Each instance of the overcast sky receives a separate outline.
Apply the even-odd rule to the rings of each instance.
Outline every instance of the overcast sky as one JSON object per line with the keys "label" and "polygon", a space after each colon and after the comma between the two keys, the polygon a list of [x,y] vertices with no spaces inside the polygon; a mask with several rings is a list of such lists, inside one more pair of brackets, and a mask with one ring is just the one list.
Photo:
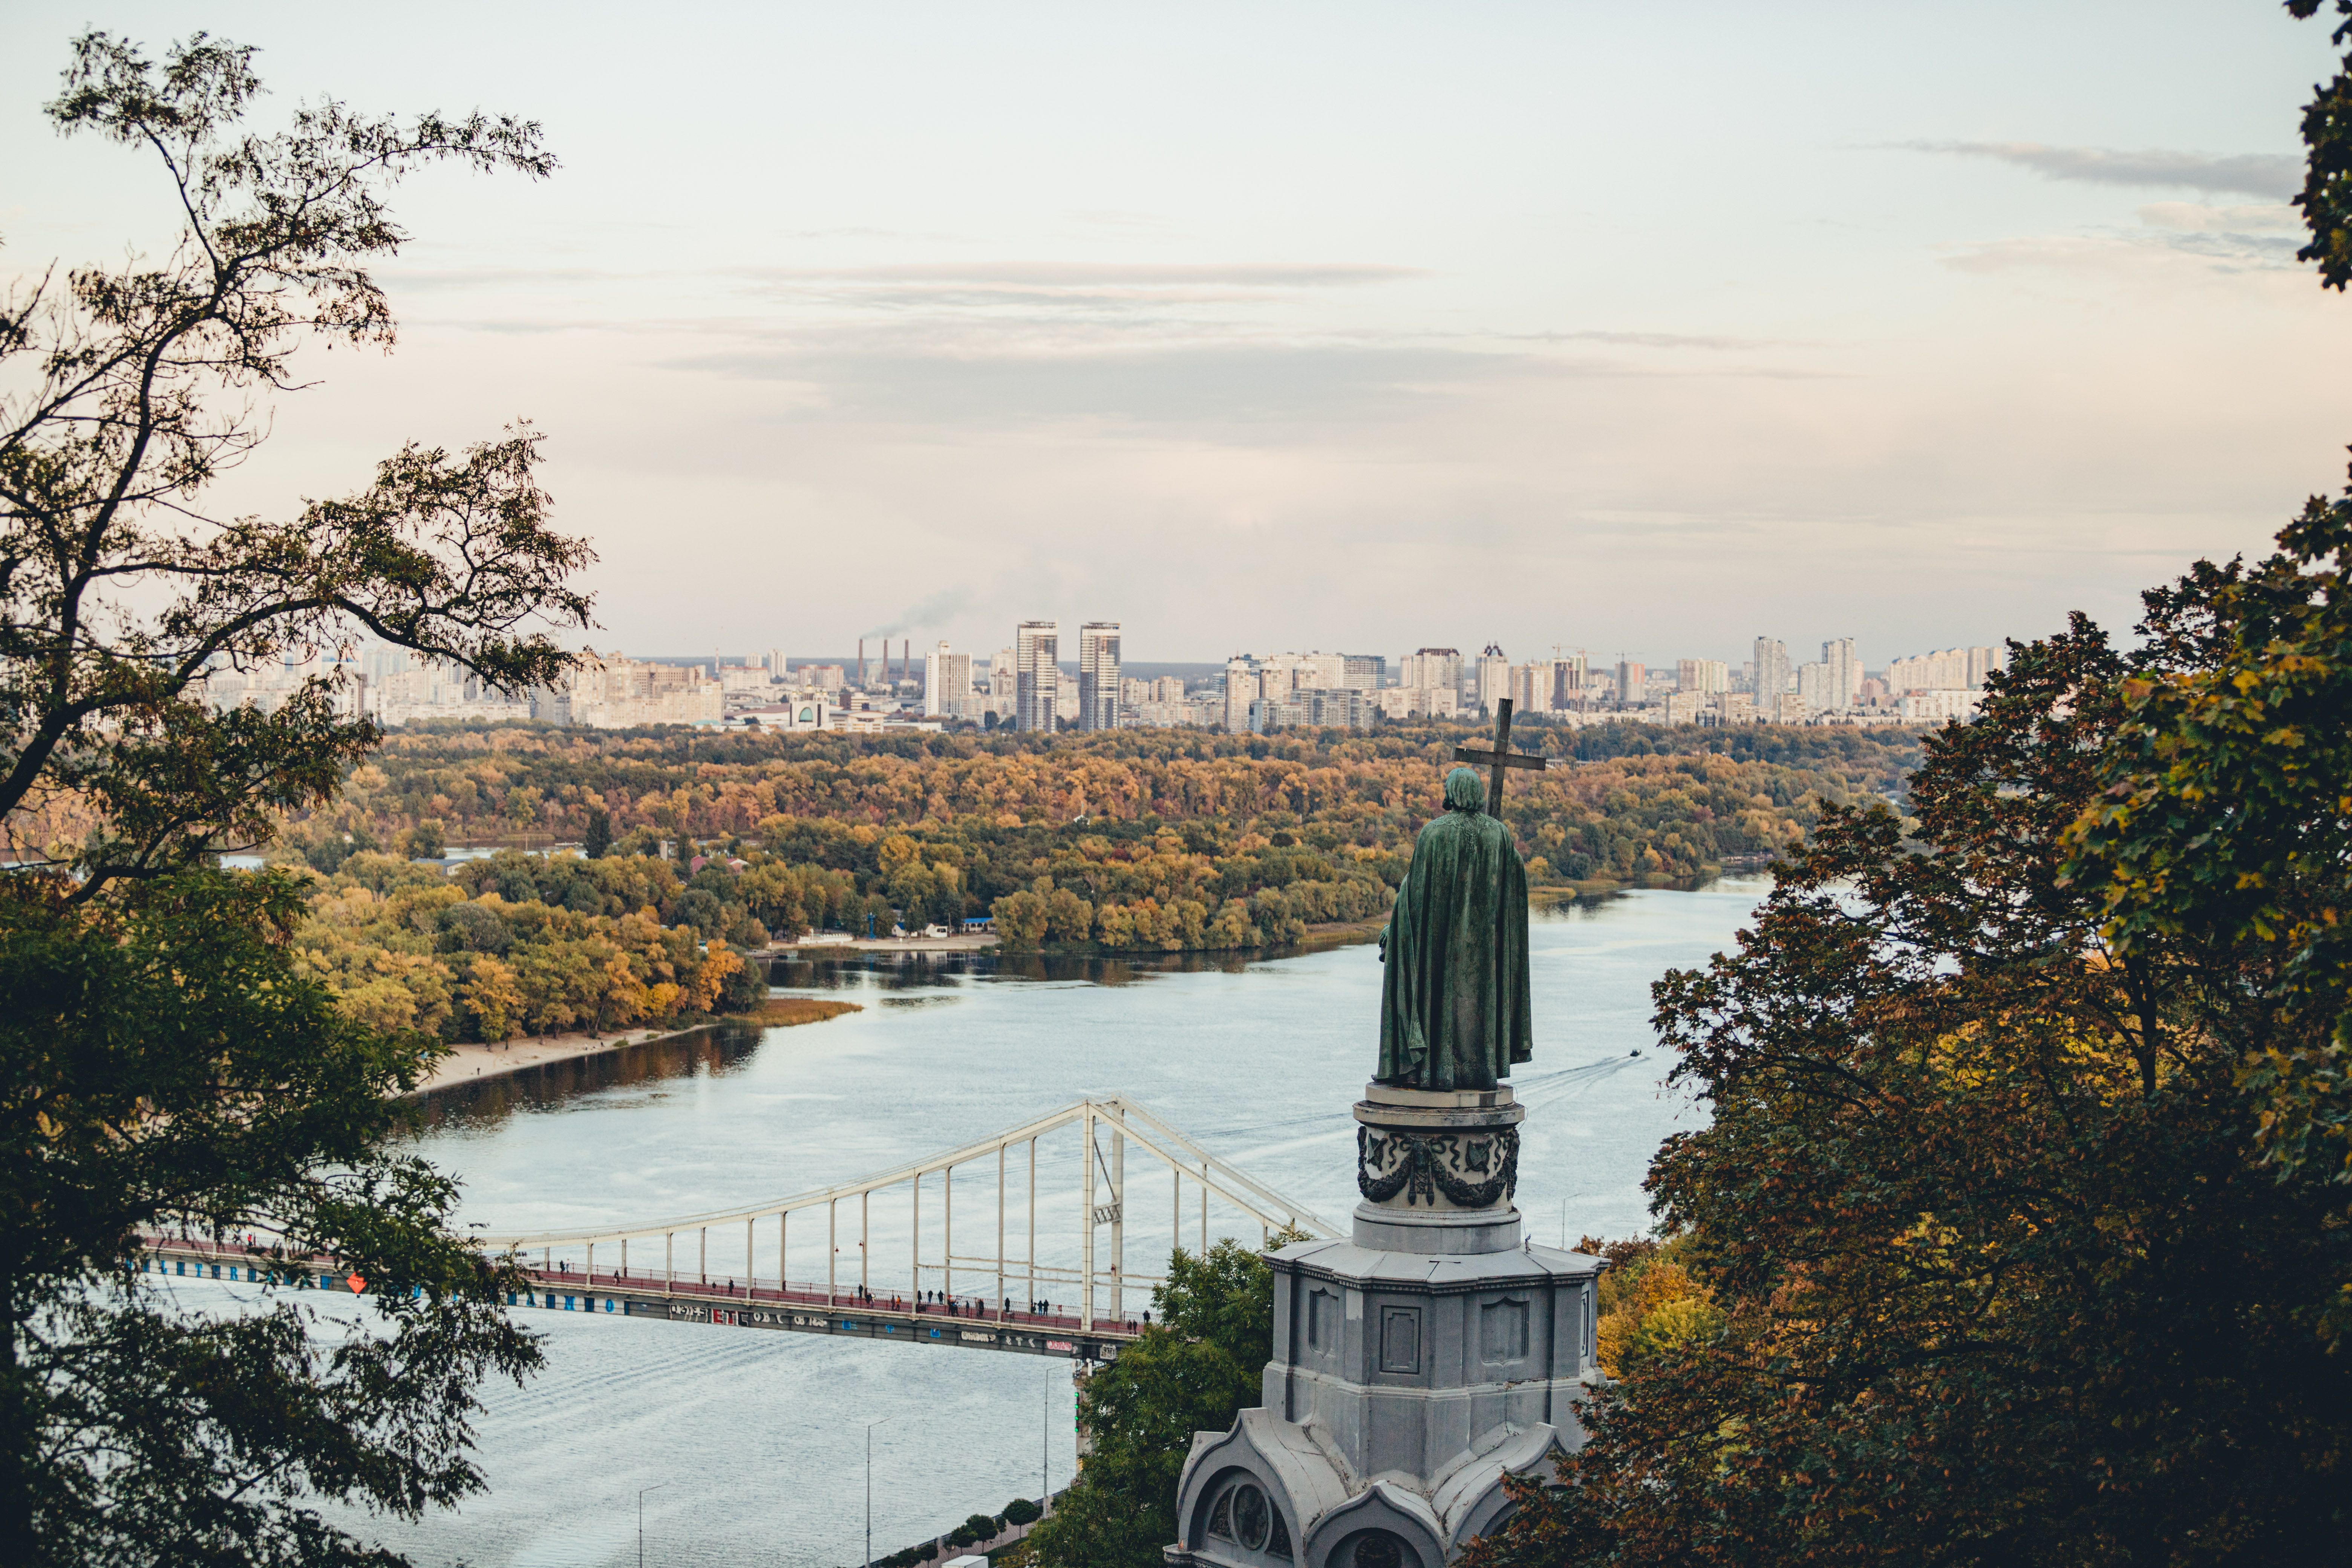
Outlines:
{"label": "overcast sky", "polygon": [[109,258],[167,232],[161,176],[131,152],[55,136],[38,112],[82,21],[158,45],[198,27],[262,47],[260,125],[322,93],[368,110],[484,109],[539,119],[564,168],[544,184],[436,171],[396,195],[414,243],[382,272],[404,330],[396,355],[309,354],[317,388],[280,402],[273,441],[224,500],[272,514],[356,486],[405,437],[463,444],[525,416],[543,426],[561,522],[596,544],[601,647],[844,653],[862,633],[993,650],[1024,617],[1120,620],[1129,659],[1219,659],[1234,651],[1585,647],[1597,657],[1744,658],[1751,637],[1858,637],[1866,665],[1930,647],[2044,633],[2075,607],[2127,626],[2137,591],[2200,555],[2257,551],[2307,494],[2343,484],[2352,309],[2294,263],[2298,108],[2330,68],[2325,31],[2263,1],[2047,5],[124,5],[0,11],[0,271]]}

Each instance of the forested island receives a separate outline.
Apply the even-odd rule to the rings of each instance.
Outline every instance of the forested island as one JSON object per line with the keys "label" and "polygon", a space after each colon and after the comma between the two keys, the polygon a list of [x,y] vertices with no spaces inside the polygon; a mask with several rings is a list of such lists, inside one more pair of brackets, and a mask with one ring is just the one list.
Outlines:
{"label": "forested island", "polygon": [[[1172,730],[1054,737],[943,733],[907,739],[722,736],[676,731],[607,733],[523,726],[395,733],[351,773],[332,806],[287,821],[270,857],[317,877],[296,940],[305,964],[369,1023],[471,1040],[635,1024],[749,1004],[758,983],[738,954],[820,929],[884,931],[991,915],[1004,946],[1130,952],[1263,949],[1304,942],[1311,929],[1381,919],[1438,798],[1437,781],[1467,727],[1234,737]],[[1798,842],[1823,808],[1895,795],[1917,752],[1916,735],[1848,729],[1648,730],[1529,731],[1521,739],[1574,763],[1515,782],[1504,807],[1539,895],[1566,897],[1634,885],[1689,885],[1738,858],[1770,856]],[[454,842],[511,847],[448,869],[431,862]]]}

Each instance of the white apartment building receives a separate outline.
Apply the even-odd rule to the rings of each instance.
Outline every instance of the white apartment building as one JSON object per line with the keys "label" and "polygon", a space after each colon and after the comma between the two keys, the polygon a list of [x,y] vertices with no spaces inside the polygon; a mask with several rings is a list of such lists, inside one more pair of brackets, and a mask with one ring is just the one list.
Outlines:
{"label": "white apartment building", "polygon": [[1423,647],[1401,660],[1400,685],[1423,689],[1444,689],[1459,693],[1462,684],[1463,657],[1457,649],[1447,647]]}
{"label": "white apartment building", "polygon": [[1864,673],[1853,638],[1844,637],[1823,642],[1822,662],[1825,668],[1825,704],[1819,711],[1849,713],[1856,705]]}
{"label": "white apartment building", "polygon": [[942,640],[926,653],[924,664],[924,713],[933,716],[971,717],[973,706],[971,655],[953,653],[948,641]]}
{"label": "white apartment building", "polygon": [[1481,710],[1490,714],[1496,712],[1500,700],[1510,695],[1510,663],[1499,646],[1489,643],[1483,651],[1476,666],[1475,702]]}
{"label": "white apartment building", "polygon": [[1509,667],[1508,693],[1513,701],[1517,715],[1548,714],[1555,710],[1556,682],[1554,667],[1551,660]]}
{"label": "white apartment building", "polygon": [[1676,687],[1680,692],[1696,692],[1709,698],[1729,690],[1729,667],[1726,661],[1685,658],[1677,660]]}
{"label": "white apartment building", "polygon": [[1892,660],[1887,667],[1886,684],[1895,694],[1916,690],[1966,690],[1980,689],[1990,670],[2005,668],[2007,647],[1982,646],[1952,648]]}
{"label": "white apartment building", "polygon": [[1247,731],[1250,705],[1260,700],[1261,690],[1256,660],[1247,656],[1235,656],[1228,659],[1225,667],[1222,724],[1226,732],[1235,735]]}
{"label": "white apartment building", "polygon": [[1785,643],[1759,636],[1753,642],[1754,693],[1758,700],[1759,711],[1768,710],[1772,701],[1790,689],[1791,671]]}

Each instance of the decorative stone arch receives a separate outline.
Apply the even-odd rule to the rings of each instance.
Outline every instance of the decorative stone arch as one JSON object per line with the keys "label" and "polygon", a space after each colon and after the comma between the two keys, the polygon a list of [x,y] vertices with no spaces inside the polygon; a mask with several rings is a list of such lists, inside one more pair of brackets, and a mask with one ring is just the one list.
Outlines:
{"label": "decorative stone arch", "polygon": [[1501,1482],[1506,1475],[1524,1480],[1537,1480],[1549,1487],[1555,1484],[1556,1466],[1570,1455],[1553,1433],[1527,1434],[1549,1439],[1531,1454],[1504,1452],[1491,1457],[1501,1461],[1479,1492],[1451,1522],[1453,1543],[1457,1551],[1477,1538],[1496,1531],[1517,1510],[1517,1505]]}
{"label": "decorative stone arch", "polygon": [[1299,1568],[1443,1568],[1448,1558],[1437,1521],[1421,1500],[1384,1482],[1379,1482],[1323,1517],[1314,1527]]}

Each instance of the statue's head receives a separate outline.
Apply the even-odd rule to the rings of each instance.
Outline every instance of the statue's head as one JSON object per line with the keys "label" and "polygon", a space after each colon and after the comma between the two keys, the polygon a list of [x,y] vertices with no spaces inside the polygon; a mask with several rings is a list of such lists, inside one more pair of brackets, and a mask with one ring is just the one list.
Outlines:
{"label": "statue's head", "polygon": [[1486,787],[1476,772],[1467,767],[1457,766],[1446,775],[1444,789],[1444,803],[1446,810],[1475,812],[1482,810]]}

